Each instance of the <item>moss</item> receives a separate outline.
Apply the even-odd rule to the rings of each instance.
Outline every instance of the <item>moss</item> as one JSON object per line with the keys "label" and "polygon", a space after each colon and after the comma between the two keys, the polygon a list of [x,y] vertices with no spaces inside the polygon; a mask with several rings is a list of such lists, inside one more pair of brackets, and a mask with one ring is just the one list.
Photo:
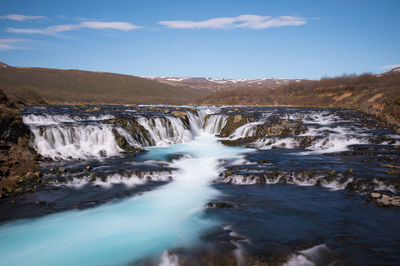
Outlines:
{"label": "moss", "polygon": [[247,123],[247,119],[245,118],[241,115],[237,115],[233,116],[229,116],[225,125],[218,136],[221,137],[227,137],[231,135],[237,128]]}
{"label": "moss", "polygon": [[233,175],[234,174],[230,171],[226,171],[225,173],[225,177],[228,177]]}
{"label": "moss", "polygon": [[204,123],[206,123],[209,118],[210,118],[211,114],[206,114],[204,118]]}

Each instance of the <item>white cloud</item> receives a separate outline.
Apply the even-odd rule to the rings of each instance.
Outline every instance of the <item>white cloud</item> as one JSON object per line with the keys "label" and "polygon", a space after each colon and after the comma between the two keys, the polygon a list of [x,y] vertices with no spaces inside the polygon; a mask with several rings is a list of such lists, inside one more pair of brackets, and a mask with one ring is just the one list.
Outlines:
{"label": "white cloud", "polygon": [[15,21],[20,21],[31,20],[42,19],[46,17],[42,16],[29,16],[18,14],[7,14],[9,15],[0,16],[1,19],[7,19]]}
{"label": "white cloud", "polygon": [[25,39],[9,38],[0,38],[0,51],[10,50],[14,49],[18,49],[18,46],[17,48],[16,44],[27,41]]}
{"label": "white cloud", "polygon": [[241,28],[258,29],[262,29],[274,27],[291,26],[298,26],[303,25],[307,23],[307,19],[305,18],[293,16],[281,16],[277,17],[253,15],[242,15],[235,17],[227,17],[215,18],[202,21],[186,21],[182,20],[170,21],[159,21],[158,23],[168,28],[179,29],[228,29]]}
{"label": "white cloud", "polygon": [[379,68],[384,69],[392,69],[400,67],[400,64],[391,64],[393,65],[388,65],[382,66]]}
{"label": "white cloud", "polygon": [[62,32],[69,31],[82,28],[97,29],[110,29],[127,31],[140,28],[140,27],[127,22],[112,22],[90,21],[86,21],[78,24],[73,24],[57,25],[51,26],[44,28],[39,29],[33,28],[7,28],[7,32],[26,34],[37,34],[54,35]]}

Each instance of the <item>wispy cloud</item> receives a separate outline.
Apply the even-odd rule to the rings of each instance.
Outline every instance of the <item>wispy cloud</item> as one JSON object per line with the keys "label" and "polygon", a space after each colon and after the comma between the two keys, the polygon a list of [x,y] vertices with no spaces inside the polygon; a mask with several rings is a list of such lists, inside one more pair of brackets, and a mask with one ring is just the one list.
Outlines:
{"label": "wispy cloud", "polygon": [[384,69],[392,69],[400,67],[400,64],[391,64],[393,65],[388,65],[382,66],[379,68]]}
{"label": "wispy cloud", "polygon": [[83,28],[96,29],[110,29],[117,30],[128,31],[140,28],[140,27],[127,22],[113,22],[91,21],[86,21],[78,24],[74,24],[56,25],[38,29],[36,28],[10,28],[12,27],[7,28],[7,32],[26,34],[36,34],[55,35],[62,32],[74,30]]}
{"label": "wispy cloud", "polygon": [[249,15],[242,15],[235,17],[226,17],[214,18],[206,20],[200,21],[187,21],[183,20],[165,21],[159,21],[158,23],[168,28],[175,29],[230,29],[241,28],[258,29],[262,29],[274,27],[291,26],[299,26],[303,25],[307,23],[307,19],[305,18],[294,16],[285,16],[273,17],[269,16]]}
{"label": "wispy cloud", "polygon": [[20,48],[17,45],[17,44],[22,42],[26,42],[28,40],[23,39],[13,38],[0,38],[0,51],[4,51],[9,50],[16,49]]}
{"label": "wispy cloud", "polygon": [[7,14],[9,15],[0,16],[0,19],[7,19],[15,21],[19,21],[34,20],[46,18],[43,16],[29,16],[18,14]]}

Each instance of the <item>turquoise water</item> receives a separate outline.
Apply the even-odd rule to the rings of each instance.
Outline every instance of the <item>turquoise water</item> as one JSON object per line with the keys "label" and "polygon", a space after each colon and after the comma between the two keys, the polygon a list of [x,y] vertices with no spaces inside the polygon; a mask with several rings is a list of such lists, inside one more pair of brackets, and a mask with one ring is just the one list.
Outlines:
{"label": "turquoise water", "polygon": [[199,241],[199,235],[207,229],[219,223],[215,220],[207,220],[202,217],[202,212],[206,203],[218,195],[218,191],[209,186],[210,182],[217,176],[218,159],[235,159],[246,149],[226,147],[220,144],[215,137],[208,135],[201,135],[191,142],[186,144],[173,145],[165,148],[151,148],[144,159],[163,160],[171,154],[187,154],[191,156],[172,162],[173,166],[179,169],[174,181],[160,188],[139,196],[108,204],[92,209],[71,211],[50,215],[44,217],[13,222],[0,227],[0,249],[1,265],[124,265],[146,256],[156,256],[170,248],[194,245]]}

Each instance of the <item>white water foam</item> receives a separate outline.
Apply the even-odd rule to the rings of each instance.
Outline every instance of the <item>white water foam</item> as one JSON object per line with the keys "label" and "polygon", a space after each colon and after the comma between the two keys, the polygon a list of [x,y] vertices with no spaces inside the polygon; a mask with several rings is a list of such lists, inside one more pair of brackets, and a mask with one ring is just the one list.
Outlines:
{"label": "white water foam", "polygon": [[60,183],[56,182],[50,183],[54,186],[64,186],[73,188],[80,189],[89,184],[97,185],[106,188],[110,188],[114,185],[121,184],[131,188],[139,185],[143,185],[150,181],[165,181],[165,182],[173,180],[174,173],[162,172],[154,172],[144,171],[146,172],[141,172],[140,176],[134,174],[128,175],[114,174],[110,175],[105,178],[97,178],[92,182],[90,176],[75,178],[67,182]]}
{"label": "white water foam", "polygon": [[325,259],[325,257],[329,255],[330,251],[328,247],[324,244],[320,244],[309,249],[298,251],[296,255],[291,255],[289,259],[286,263],[282,264],[285,266],[309,266],[320,265]]}
{"label": "white water foam", "polygon": [[71,123],[85,121],[100,121],[105,120],[114,119],[115,117],[111,115],[91,116],[90,116],[86,118],[76,117],[72,117],[68,115],[42,115],[28,114],[30,115],[26,115],[22,116],[23,122],[27,125],[37,125],[35,126],[43,125],[41,126],[48,125],[57,125],[63,123]]}
{"label": "white water foam", "polygon": [[33,145],[37,152],[43,156],[57,160],[80,159],[101,158],[105,156],[118,156],[122,150],[117,144],[110,125],[98,125],[76,125],[70,126],[60,125],[42,128],[36,127],[31,127],[31,131],[34,136],[34,141]]}
{"label": "white water foam", "polygon": [[[233,158],[246,150],[237,148],[226,147],[219,143],[214,136],[201,136],[191,143],[174,145],[169,147],[171,154],[175,154],[177,149],[186,153],[192,154],[193,158],[185,158],[172,163],[178,170],[174,176],[175,180],[159,188],[139,196],[99,206],[91,209],[63,212],[45,216],[39,218],[13,222],[0,226],[0,254],[3,265],[16,265],[23,259],[23,265],[124,265],[131,264],[141,258],[157,254],[166,250],[184,246],[190,246],[195,244],[203,231],[217,224],[214,220],[204,219],[202,211],[209,200],[217,196],[218,192],[208,184],[218,175],[218,160]],[[175,260],[170,258],[166,261]],[[164,153],[166,148],[162,148]]]}
{"label": "white water foam", "polygon": [[168,251],[164,251],[166,252],[163,252],[162,257],[161,255],[159,266],[179,266],[179,259],[177,255],[173,254]]}
{"label": "white water foam", "polygon": [[344,120],[334,114],[330,114],[329,112],[325,111],[313,111],[309,113],[299,113],[287,114],[282,117],[285,119],[300,120],[304,123],[310,124],[329,125],[339,121],[343,122]]}

